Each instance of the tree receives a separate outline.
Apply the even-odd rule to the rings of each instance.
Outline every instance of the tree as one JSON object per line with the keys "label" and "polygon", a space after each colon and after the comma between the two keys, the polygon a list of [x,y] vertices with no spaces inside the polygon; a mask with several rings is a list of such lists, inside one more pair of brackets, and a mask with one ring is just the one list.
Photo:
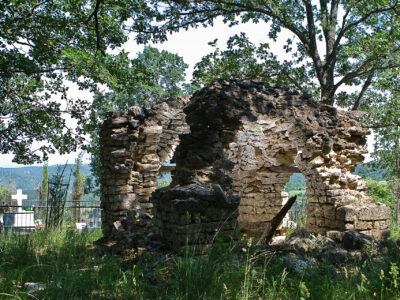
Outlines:
{"label": "tree", "polygon": [[395,203],[394,207],[396,212],[395,215],[398,223],[400,221],[400,80],[400,75],[398,71],[391,71],[385,73],[380,80],[374,85],[375,89],[374,93],[369,94],[369,101],[364,104],[368,110],[368,114],[365,120],[375,132],[375,146],[372,156],[375,160],[375,165],[385,170],[384,176],[388,180],[392,182],[392,187],[394,195],[393,199]]}
{"label": "tree", "polygon": [[150,107],[159,101],[170,97],[175,98],[184,94],[188,85],[184,84],[185,78],[185,72],[188,66],[184,61],[182,57],[164,50],[161,51],[156,48],[147,45],[142,52],[138,54],[136,58],[131,61],[131,67],[130,72],[132,73],[139,69],[146,69],[147,73],[147,77],[135,82],[131,84],[129,90],[123,90],[119,92],[97,92],[94,97],[91,107],[92,116],[96,121],[104,119],[106,112],[115,109],[124,109],[133,105],[145,106]]}
{"label": "tree", "polygon": [[253,79],[270,83],[274,83],[296,89],[308,94],[314,93],[317,98],[318,87],[315,82],[308,81],[309,75],[304,67],[294,67],[291,62],[285,61],[283,63],[279,62],[277,56],[269,52],[269,45],[266,43],[257,46],[249,41],[245,33],[239,35],[235,35],[229,38],[227,42],[227,50],[223,51],[216,47],[217,39],[208,44],[215,47],[215,51],[202,58],[200,62],[195,65],[192,82],[194,86],[198,87],[207,86],[213,81],[218,78],[228,78]]}
{"label": "tree", "polygon": [[[68,97],[68,82],[72,82],[82,89],[96,90],[99,84],[105,85],[114,91],[128,90],[131,83],[146,77],[146,70],[137,68],[131,73],[131,64],[126,52],[120,51],[112,56],[109,51],[121,46],[127,39],[128,32],[124,29],[124,24],[132,18],[138,19],[143,18],[148,13],[141,2],[129,0],[76,0],[72,1],[60,0],[5,0],[0,3],[0,153],[15,153],[14,161],[21,163],[39,162],[46,159],[48,153],[53,153],[57,150],[62,154],[76,150],[85,141],[84,134],[86,127],[88,103],[85,99],[72,99]],[[65,118],[66,113],[78,124],[76,129],[69,127]],[[56,99],[57,94],[61,100]]]}
{"label": "tree", "polygon": [[[351,96],[353,109],[358,109],[365,92],[379,73],[399,66],[399,62],[391,59],[390,53],[398,53],[400,49],[399,5],[398,0],[381,0],[377,1],[363,0],[322,0],[318,1],[274,0],[255,1],[241,0],[207,0],[203,1],[181,0],[171,1],[149,1],[147,8],[152,11],[154,18],[135,20],[130,29],[138,33],[136,39],[140,42],[145,42],[150,39],[164,41],[168,33],[199,26],[212,26],[217,17],[222,16],[224,22],[231,26],[248,21],[269,23],[269,37],[275,42],[282,29],[287,29],[293,34],[284,45],[284,50],[292,55],[292,59],[273,66],[267,64],[265,72],[272,74],[280,74],[280,70],[289,68],[288,76],[293,77],[293,72],[301,72],[302,76],[296,76],[296,86],[304,86],[305,83],[316,82],[314,86],[319,95],[319,99],[324,103],[332,105],[337,101]],[[362,90],[355,95],[337,91],[344,85],[360,85]]]}
{"label": "tree", "polygon": [[48,187],[48,162],[46,161],[43,165],[43,174],[41,188],[40,199],[42,203],[46,203],[47,199]]}
{"label": "tree", "polygon": [[[399,4],[397,0],[323,0],[317,1],[273,0],[194,0],[151,0],[147,1],[119,0],[28,0],[4,0],[0,5],[0,153],[15,153],[15,161],[22,163],[38,162],[57,150],[62,154],[76,150],[85,140],[84,133],[94,128],[87,124],[88,102],[84,99],[72,99],[68,97],[68,82],[72,82],[82,89],[97,90],[99,85],[105,85],[116,94],[133,95],[138,82],[149,80],[148,70],[131,62],[127,53],[118,49],[126,40],[130,32],[136,32],[137,41],[143,43],[149,41],[165,41],[168,33],[199,26],[212,26],[216,18],[221,16],[225,22],[232,26],[241,22],[262,22],[270,24],[269,38],[276,40],[281,30],[285,28],[294,35],[287,40],[284,50],[292,54],[292,59],[278,64],[267,65],[262,71],[274,76],[286,67],[290,76],[295,73],[296,86],[300,86],[307,90],[306,82],[312,85],[312,92],[317,93],[322,102],[327,104],[344,103],[343,99],[352,99],[353,109],[358,108],[368,88],[381,73],[399,66],[398,60],[393,60],[391,54],[400,52]],[[358,94],[337,93],[343,85],[356,85],[362,87]],[[63,114],[69,114],[78,124],[76,129],[70,128]],[[267,60],[269,56],[266,46],[263,48]],[[54,95],[60,95],[61,101],[55,100]],[[35,150],[35,141],[40,143]]]}
{"label": "tree", "polygon": [[7,191],[7,195],[6,198],[8,201],[12,201],[12,175],[10,170],[9,179]]}
{"label": "tree", "polygon": [[9,187],[5,187],[5,186],[1,184],[0,187],[0,217],[3,213],[4,215],[4,212],[9,211],[15,209],[12,207],[10,207],[11,201],[11,191]]}
{"label": "tree", "polygon": [[8,204],[9,205],[11,201],[12,190],[9,185],[8,187],[7,187],[1,184],[0,187],[0,205],[4,205],[3,206]]}
{"label": "tree", "polygon": [[40,192],[40,203],[39,201],[40,210],[39,208],[40,213],[40,217],[44,219],[46,214],[46,210],[44,206],[46,206],[47,202],[48,192],[48,162],[46,161],[43,165],[43,174],[41,186],[39,190]]}
{"label": "tree", "polygon": [[122,93],[109,92],[97,93],[94,98],[91,107],[91,112],[94,130],[91,135],[91,146],[90,150],[91,156],[91,169],[94,176],[95,185],[99,186],[100,182],[101,170],[98,128],[96,124],[104,119],[107,111],[118,110],[124,110],[128,107],[135,105],[150,107],[162,99],[172,98],[184,95],[188,85],[184,85],[185,75],[185,71],[188,66],[184,61],[182,57],[164,50],[162,51],[152,47],[145,47],[142,53],[138,54],[137,58],[132,61],[134,65],[146,67],[149,75],[146,80],[142,80],[134,83],[131,87],[129,93]]}
{"label": "tree", "polygon": [[72,211],[72,218],[73,222],[79,222],[80,220],[80,208],[77,206],[80,206],[82,198],[84,194],[84,188],[86,180],[86,176],[81,173],[81,170],[83,153],[82,151],[78,156],[78,157],[75,161],[74,178],[73,189],[72,194],[73,206],[75,206]]}
{"label": "tree", "polygon": [[374,202],[378,202],[383,203],[389,207],[394,213],[395,211],[393,203],[393,195],[391,192],[387,182],[385,181],[376,181],[372,179],[368,178],[366,178],[366,180],[368,184],[368,191],[367,189],[368,194],[372,197]]}
{"label": "tree", "polygon": [[[120,104],[132,105],[135,104],[138,105],[151,106],[163,99],[170,98],[175,98],[184,94],[184,90],[188,86],[182,83],[185,81],[185,72],[188,66],[184,61],[182,57],[164,50],[160,51],[156,48],[149,46],[144,48],[143,52],[139,53],[136,59],[134,60],[136,64],[140,65],[147,70],[149,76],[147,80],[143,80],[142,82],[138,82],[136,87],[134,88],[135,92],[131,94],[130,101],[126,98],[121,101],[117,104],[119,108],[124,107]],[[134,98],[134,103],[132,101]]]}

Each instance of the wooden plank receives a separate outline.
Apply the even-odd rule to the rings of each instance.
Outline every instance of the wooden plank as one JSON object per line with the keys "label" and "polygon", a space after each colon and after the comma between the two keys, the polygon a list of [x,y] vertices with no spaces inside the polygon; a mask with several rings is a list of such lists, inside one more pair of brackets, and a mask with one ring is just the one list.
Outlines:
{"label": "wooden plank", "polygon": [[267,245],[270,242],[277,228],[281,223],[283,219],[298,197],[296,195],[292,197],[288,200],[288,201],[282,208],[279,212],[271,221],[267,226],[264,231],[257,243],[256,245],[261,245],[262,242],[263,244],[263,240]]}
{"label": "wooden plank", "polygon": [[173,169],[174,171],[176,167],[174,166],[162,166],[159,170],[160,173],[169,172],[173,171]]}

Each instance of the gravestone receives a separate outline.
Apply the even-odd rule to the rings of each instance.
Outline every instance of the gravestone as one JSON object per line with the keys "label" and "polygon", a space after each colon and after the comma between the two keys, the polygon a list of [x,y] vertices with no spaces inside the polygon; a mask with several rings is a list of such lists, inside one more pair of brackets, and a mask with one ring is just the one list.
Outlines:
{"label": "gravestone", "polygon": [[83,222],[79,222],[75,223],[76,229],[79,231],[77,232],[82,232],[83,230],[87,228],[87,224]]}
{"label": "gravestone", "polygon": [[27,200],[27,195],[23,194],[21,189],[18,189],[16,195],[12,195],[12,199],[17,201],[17,209],[12,211],[6,212],[4,213],[3,220],[4,228],[7,230],[11,228],[22,228],[26,229],[35,227],[34,220],[34,211],[24,211],[22,208],[22,200]]}

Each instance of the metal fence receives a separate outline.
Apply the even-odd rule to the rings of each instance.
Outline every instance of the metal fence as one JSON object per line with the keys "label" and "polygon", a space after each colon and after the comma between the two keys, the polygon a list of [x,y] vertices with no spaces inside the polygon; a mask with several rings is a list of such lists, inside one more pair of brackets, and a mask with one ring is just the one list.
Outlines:
{"label": "metal fence", "polygon": [[[36,200],[25,200],[21,206],[8,204],[0,204],[0,231],[4,232],[27,233],[43,228],[48,227],[48,215],[52,207],[49,205],[40,205],[40,201]],[[90,229],[101,228],[100,200],[66,200],[62,215],[62,226],[72,228],[80,231]]]}

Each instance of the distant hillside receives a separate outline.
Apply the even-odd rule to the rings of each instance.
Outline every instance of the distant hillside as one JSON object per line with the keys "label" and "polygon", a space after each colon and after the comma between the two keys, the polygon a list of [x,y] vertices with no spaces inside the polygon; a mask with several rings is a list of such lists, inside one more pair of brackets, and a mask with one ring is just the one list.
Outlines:
{"label": "distant hillside", "polygon": [[356,169],[355,174],[359,175],[364,178],[368,178],[372,179],[376,181],[383,181],[385,180],[384,176],[385,170],[383,169],[378,168],[374,167],[372,161],[368,163],[362,164],[356,167]]}
{"label": "distant hillside", "polygon": [[[8,186],[10,174],[11,174],[11,187],[14,189],[22,189],[24,193],[28,193],[29,198],[34,197],[34,191],[37,187],[41,185],[43,168],[42,166],[26,166],[28,167],[8,168],[0,168],[0,185]],[[91,176],[90,165],[88,164],[83,164],[81,168],[83,174],[87,176]],[[67,179],[74,167],[74,164],[68,164],[64,172]],[[58,167],[57,165],[49,166],[49,178],[56,173]],[[71,173],[71,187],[73,182],[74,178]],[[64,168],[64,165],[59,166]]]}
{"label": "distant hillside", "polygon": [[[12,182],[11,185],[14,189],[19,188],[25,190],[32,190],[39,186],[40,186],[42,178],[42,166],[26,166],[28,167],[10,168],[0,168],[0,185],[8,186],[10,173]],[[381,181],[384,180],[383,175],[384,171],[380,169],[373,169],[370,163],[368,163],[357,166],[355,174],[357,174],[365,178],[370,178],[377,181]],[[292,175],[290,182],[295,185],[304,185],[305,181],[304,177],[299,172]],[[90,165],[88,164],[82,164],[82,172],[87,176],[91,176]],[[58,166],[57,165],[49,166],[49,178],[53,174],[55,174]],[[68,177],[70,173],[74,168],[74,164],[68,164],[65,173]],[[170,179],[170,174],[165,174],[163,179]],[[73,175],[70,180],[73,181]]]}
{"label": "distant hillside", "polygon": [[[34,190],[41,185],[43,166],[26,166],[28,167],[10,168],[0,168],[0,185],[8,186],[9,178],[11,173],[11,185],[12,189],[22,189],[24,193],[27,193],[29,199],[33,199],[37,198],[37,192]],[[383,176],[384,170],[374,168],[370,163],[365,163],[357,167],[355,173],[365,178],[370,178],[377,181],[381,181],[384,180]],[[305,179],[303,175],[299,173],[294,173],[291,177],[289,182],[286,186],[286,191],[300,191],[305,189]],[[87,176],[91,176],[90,165],[88,164],[82,164],[82,173]],[[58,165],[49,166],[49,178],[56,173]],[[159,181],[165,180],[170,181],[172,176],[168,173],[166,173],[159,177]],[[75,166],[72,164],[68,164],[65,171],[66,176],[67,178]],[[74,180],[73,176],[71,174],[71,187]],[[84,197],[92,197],[92,195]]]}

